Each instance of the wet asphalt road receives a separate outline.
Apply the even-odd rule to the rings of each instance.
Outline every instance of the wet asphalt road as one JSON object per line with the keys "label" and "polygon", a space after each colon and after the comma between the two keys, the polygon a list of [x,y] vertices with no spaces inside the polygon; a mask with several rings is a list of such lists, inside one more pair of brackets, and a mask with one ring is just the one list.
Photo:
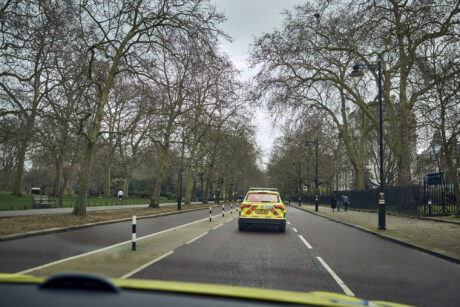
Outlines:
{"label": "wet asphalt road", "polygon": [[[172,254],[135,274],[131,278],[140,278],[227,284],[299,291],[330,291],[344,293],[344,288],[332,276],[321,263],[321,258],[356,296],[368,299],[392,301],[423,306],[460,306],[460,265],[405,247],[353,228],[289,207],[287,213],[289,224],[285,233],[254,228],[244,232],[238,232],[236,218],[191,243],[176,248]],[[9,241],[0,242],[0,272],[17,272],[28,268],[130,239],[130,221],[78,230]],[[208,216],[207,210],[198,211],[138,221],[138,236],[159,231]],[[303,236],[312,248],[307,247],[298,235]]]}

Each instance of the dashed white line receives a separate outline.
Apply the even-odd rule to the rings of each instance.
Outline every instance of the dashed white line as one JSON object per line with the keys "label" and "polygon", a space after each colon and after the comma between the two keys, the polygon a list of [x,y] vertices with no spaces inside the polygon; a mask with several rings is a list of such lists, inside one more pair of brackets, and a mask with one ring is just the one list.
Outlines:
{"label": "dashed white line", "polygon": [[175,251],[171,251],[167,253],[145,264],[126,274],[121,277],[121,279],[125,279],[130,277],[138,272],[155,263],[168,256],[174,252]]}
{"label": "dashed white line", "polygon": [[289,226],[291,224],[288,220],[287,223]]}
{"label": "dashed white line", "polygon": [[292,228],[293,231],[297,233],[298,232],[296,228]]}
{"label": "dashed white line", "polygon": [[192,239],[185,244],[189,244],[193,242],[206,235],[207,234],[209,233],[207,232],[204,233]]}
{"label": "dashed white line", "polygon": [[338,276],[328,265],[321,257],[318,256],[316,257],[318,260],[329,273],[342,289],[346,295],[352,296],[356,296],[354,294],[348,287]]}
{"label": "dashed white line", "polygon": [[305,239],[302,235],[299,235],[299,237],[307,247],[308,249],[312,249],[312,247]]}

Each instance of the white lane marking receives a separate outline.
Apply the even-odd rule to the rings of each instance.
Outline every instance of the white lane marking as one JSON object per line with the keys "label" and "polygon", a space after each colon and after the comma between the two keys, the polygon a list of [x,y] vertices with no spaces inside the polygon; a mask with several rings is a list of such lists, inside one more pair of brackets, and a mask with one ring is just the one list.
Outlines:
{"label": "white lane marking", "polygon": [[346,295],[352,296],[356,296],[354,294],[348,287],[338,276],[328,265],[321,257],[318,256],[316,257],[318,260],[329,273],[342,289]]}
{"label": "white lane marking", "polygon": [[297,233],[298,232],[296,228],[292,228],[293,231]]}
{"label": "white lane marking", "polygon": [[[71,257],[65,258],[52,262],[25,270],[15,273],[18,274],[27,274],[34,271],[38,270],[64,262],[82,257],[100,252],[131,242],[131,240],[127,240],[113,245],[108,246],[98,249],[84,253],[76,255]],[[177,226],[161,231],[141,237],[136,240],[137,241],[151,237],[157,235],[176,229],[184,227],[204,220],[208,220],[210,218],[208,217],[202,219],[194,221],[181,225]],[[218,214],[212,217],[220,217],[220,215]]]}
{"label": "white lane marking", "polygon": [[187,242],[186,244],[189,244],[195,241],[196,240],[197,240],[202,237],[206,235],[207,234],[209,233],[207,232],[206,232],[202,234]]}
{"label": "white lane marking", "polygon": [[211,229],[214,230],[215,230],[222,226],[224,224],[220,224],[218,225]]}
{"label": "white lane marking", "polygon": [[287,223],[289,226],[291,224],[288,220]]}
{"label": "white lane marking", "polygon": [[128,273],[122,276],[121,279],[125,279],[130,277],[135,274],[149,266],[157,262],[173,253],[175,251],[171,251],[143,265]]}
{"label": "white lane marking", "polygon": [[312,249],[312,247],[306,240],[302,235],[299,235],[299,237],[307,247],[308,249]]}

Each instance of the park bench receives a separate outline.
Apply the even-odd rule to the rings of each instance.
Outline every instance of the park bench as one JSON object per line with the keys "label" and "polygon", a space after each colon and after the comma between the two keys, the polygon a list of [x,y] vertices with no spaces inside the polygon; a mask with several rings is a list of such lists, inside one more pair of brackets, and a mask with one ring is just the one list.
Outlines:
{"label": "park bench", "polygon": [[33,195],[33,207],[34,209],[39,208],[47,208],[56,207],[56,201],[54,200],[50,200],[48,196],[44,195]]}

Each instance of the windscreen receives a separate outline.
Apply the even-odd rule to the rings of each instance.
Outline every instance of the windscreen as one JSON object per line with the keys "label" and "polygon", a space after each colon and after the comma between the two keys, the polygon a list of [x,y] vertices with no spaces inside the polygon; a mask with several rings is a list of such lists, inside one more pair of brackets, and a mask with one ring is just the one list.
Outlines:
{"label": "windscreen", "polygon": [[276,203],[280,200],[278,200],[278,195],[265,193],[251,193],[247,195],[246,201],[253,202],[265,202]]}

